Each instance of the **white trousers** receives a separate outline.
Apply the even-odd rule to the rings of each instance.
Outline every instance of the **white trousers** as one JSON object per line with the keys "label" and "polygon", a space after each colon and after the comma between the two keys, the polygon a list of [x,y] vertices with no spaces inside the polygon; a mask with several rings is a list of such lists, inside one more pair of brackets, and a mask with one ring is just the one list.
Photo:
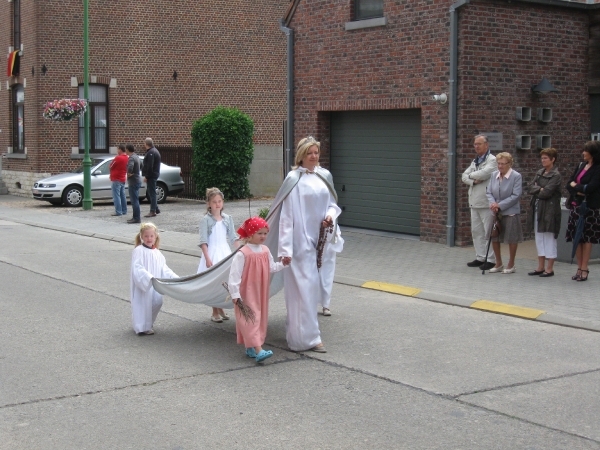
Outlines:
{"label": "white trousers", "polygon": [[332,289],[334,280],[336,260],[337,252],[333,250],[331,245],[326,245],[322,257],[322,265],[319,271],[321,286],[321,294],[319,303],[325,308],[329,308],[330,306]]}
{"label": "white trousers", "polygon": [[554,237],[554,232],[538,232],[537,211],[534,216],[535,232],[535,239],[538,256],[547,258],[548,259],[557,259],[557,241]]}
{"label": "white trousers", "polygon": [[[493,216],[491,210],[488,208],[471,208],[471,226],[473,243],[476,253],[476,259],[483,262],[486,254],[489,235],[493,222]],[[497,262],[491,245],[490,246],[487,261],[493,263]]]}

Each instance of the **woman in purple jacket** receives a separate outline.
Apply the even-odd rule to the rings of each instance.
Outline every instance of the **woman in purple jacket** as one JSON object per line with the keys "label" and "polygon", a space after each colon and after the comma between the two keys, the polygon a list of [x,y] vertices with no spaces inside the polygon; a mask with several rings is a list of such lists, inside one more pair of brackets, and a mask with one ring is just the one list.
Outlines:
{"label": "woman in purple jacket", "polygon": [[568,181],[566,188],[571,194],[566,205],[570,210],[566,235],[567,242],[572,242],[575,234],[580,213],[580,206],[584,199],[587,205],[583,233],[576,249],[576,257],[578,265],[577,273],[571,278],[576,281],[586,281],[589,273],[588,263],[591,255],[592,245],[600,243],[600,141],[589,141],[584,145],[583,156],[584,161],[579,164]]}

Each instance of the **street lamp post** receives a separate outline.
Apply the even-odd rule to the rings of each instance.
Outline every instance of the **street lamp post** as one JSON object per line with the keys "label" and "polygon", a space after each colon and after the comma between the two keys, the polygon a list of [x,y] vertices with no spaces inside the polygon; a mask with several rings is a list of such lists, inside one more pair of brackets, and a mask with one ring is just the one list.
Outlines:
{"label": "street lamp post", "polygon": [[89,80],[88,67],[89,63],[88,54],[88,0],[83,0],[84,12],[84,32],[83,36],[84,44],[84,97],[88,103],[88,106],[84,114],[84,157],[83,162],[84,186],[83,209],[86,210],[91,210],[93,207],[93,202],[91,198],[91,161],[89,152],[90,148],[90,125],[91,121],[89,101]]}

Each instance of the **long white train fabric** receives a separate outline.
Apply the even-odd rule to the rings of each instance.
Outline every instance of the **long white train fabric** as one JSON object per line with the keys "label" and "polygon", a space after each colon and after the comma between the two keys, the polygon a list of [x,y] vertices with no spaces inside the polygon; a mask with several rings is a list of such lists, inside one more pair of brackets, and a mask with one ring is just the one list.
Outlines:
{"label": "long white train fabric", "polygon": [[[187,303],[196,303],[218,308],[233,309],[233,304],[222,285],[223,282],[228,282],[229,274],[234,252],[207,271],[186,277],[171,279],[161,279],[153,278],[152,283],[155,290],[159,293]],[[274,259],[278,259],[279,224],[281,208],[283,201],[299,181],[298,171],[293,170],[288,174],[270,208],[267,220],[269,227],[269,233],[265,243],[269,248]],[[271,274],[270,293],[271,297],[283,289],[283,271]],[[335,191],[330,173],[326,171],[320,172],[318,167],[316,173],[320,176],[331,191],[337,202],[337,195]],[[336,233],[333,233],[333,238],[336,239]]]}

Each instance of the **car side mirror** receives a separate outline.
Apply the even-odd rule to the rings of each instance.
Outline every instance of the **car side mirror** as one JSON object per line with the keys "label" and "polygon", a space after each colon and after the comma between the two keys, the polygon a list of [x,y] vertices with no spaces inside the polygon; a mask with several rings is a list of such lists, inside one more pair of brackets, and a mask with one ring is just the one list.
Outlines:
{"label": "car side mirror", "polygon": [[102,171],[101,170],[97,170],[92,173],[93,176],[102,175]]}

